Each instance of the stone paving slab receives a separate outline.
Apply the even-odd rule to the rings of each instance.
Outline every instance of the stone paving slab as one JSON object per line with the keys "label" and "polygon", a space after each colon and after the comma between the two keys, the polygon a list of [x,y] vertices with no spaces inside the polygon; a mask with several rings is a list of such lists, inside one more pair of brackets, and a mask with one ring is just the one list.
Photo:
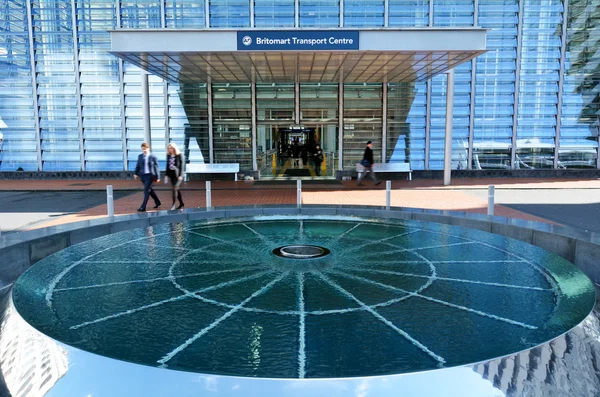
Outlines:
{"label": "stone paving slab", "polygon": [[[569,196],[570,190],[589,189],[587,196],[594,195],[593,189],[600,189],[600,179],[579,180],[551,179],[462,179],[454,178],[451,186],[443,186],[442,180],[392,180],[391,206],[458,211],[487,214],[487,188],[492,183],[500,192],[497,197],[515,197],[519,191],[528,191],[540,195],[539,201],[543,202],[543,190],[563,190],[562,196]],[[83,191],[104,191],[107,185],[112,185],[115,191],[128,191],[129,195],[115,201],[115,215],[135,213],[143,198],[142,187],[139,181],[130,180],[11,180],[0,182],[0,191],[6,192]],[[296,186],[291,183],[256,184],[252,181],[212,181],[212,207],[251,205],[296,205]],[[356,181],[332,181],[332,184],[322,183],[315,184],[303,183],[302,204],[361,205],[385,205],[386,196],[385,183],[375,186],[369,181],[365,181],[365,186],[356,186]],[[31,226],[36,228],[107,216],[107,211],[105,203]],[[182,192],[187,208],[206,207],[205,181],[193,181],[185,184]],[[510,207],[496,204],[495,215],[549,223],[559,223],[555,218],[536,216]],[[168,210],[171,205],[170,185],[161,182],[154,187],[163,204],[159,210]],[[153,204],[151,199],[148,208],[150,212]]]}
{"label": "stone paving slab", "polygon": [[[600,179],[554,179],[508,178],[464,179],[454,178],[450,186],[444,186],[443,181],[427,179],[410,181],[402,180],[392,180],[392,188],[397,189],[441,189],[445,190],[464,189],[487,189],[488,185],[493,185],[498,189],[600,189]],[[140,181],[129,180],[0,180],[0,191],[81,190],[105,190],[107,185],[112,185],[114,190],[143,190]],[[255,189],[254,181],[213,181],[211,185],[226,189]],[[332,187],[338,189],[366,190],[377,189],[385,189],[384,183],[375,188],[370,181],[365,181],[365,186],[356,186],[356,181],[347,181],[335,182]],[[202,181],[191,181],[184,184],[183,190],[196,189],[204,189],[206,184]],[[296,189],[294,184],[282,184],[278,186],[273,184],[273,189]],[[306,189],[315,189],[330,188],[330,186],[303,184]],[[170,190],[170,186],[161,182],[156,186],[156,190]],[[263,185],[261,189],[268,188]]]}

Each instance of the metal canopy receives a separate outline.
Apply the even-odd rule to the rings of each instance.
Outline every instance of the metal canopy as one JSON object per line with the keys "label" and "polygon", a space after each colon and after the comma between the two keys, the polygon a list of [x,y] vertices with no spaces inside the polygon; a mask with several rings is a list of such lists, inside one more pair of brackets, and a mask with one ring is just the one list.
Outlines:
{"label": "metal canopy", "polygon": [[366,30],[359,31],[360,45],[359,50],[331,51],[261,51],[237,50],[236,31],[200,30],[123,30],[111,31],[111,53],[151,73],[171,82],[182,83],[202,83],[210,81],[214,83],[287,82],[405,82],[422,81],[453,68],[486,52],[485,40],[487,30],[478,28],[454,29],[426,28],[428,29]]}

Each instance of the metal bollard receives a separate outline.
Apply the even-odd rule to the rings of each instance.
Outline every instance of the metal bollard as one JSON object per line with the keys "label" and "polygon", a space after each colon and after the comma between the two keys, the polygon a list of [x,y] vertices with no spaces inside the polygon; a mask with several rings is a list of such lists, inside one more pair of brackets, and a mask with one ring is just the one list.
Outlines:
{"label": "metal bollard", "polygon": [[206,181],[206,206],[207,210],[211,210],[212,209],[211,194],[211,181]]}
{"label": "metal bollard", "polygon": [[386,210],[390,210],[391,204],[391,182],[392,181],[388,180],[386,182]]}
{"label": "metal bollard", "polygon": [[488,202],[487,215],[493,216],[494,214],[494,197],[495,189],[493,185],[488,187]]}
{"label": "metal bollard", "polygon": [[112,185],[108,185],[106,186],[107,200],[107,213],[109,217],[113,217],[114,215],[114,204],[113,191],[113,187]]}
{"label": "metal bollard", "polygon": [[297,208],[301,208],[302,192],[302,182],[301,180],[297,180]]}

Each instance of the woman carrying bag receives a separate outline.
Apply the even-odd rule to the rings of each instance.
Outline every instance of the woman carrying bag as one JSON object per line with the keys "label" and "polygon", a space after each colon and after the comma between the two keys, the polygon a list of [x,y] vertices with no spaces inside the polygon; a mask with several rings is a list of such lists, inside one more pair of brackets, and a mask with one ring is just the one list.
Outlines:
{"label": "woman carrying bag", "polygon": [[[174,143],[170,143],[167,147],[166,178],[170,180],[172,185],[172,205],[170,210],[181,209],[184,207],[180,187],[183,182],[185,162],[184,156]],[[179,202],[179,206],[176,208],[176,198]]]}

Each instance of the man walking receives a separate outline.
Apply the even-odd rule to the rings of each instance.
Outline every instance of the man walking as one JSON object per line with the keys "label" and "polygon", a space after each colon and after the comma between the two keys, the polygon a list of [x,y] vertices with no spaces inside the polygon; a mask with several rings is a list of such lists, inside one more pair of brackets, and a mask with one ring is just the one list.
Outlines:
{"label": "man walking", "polygon": [[138,176],[144,185],[144,199],[142,205],[138,208],[137,212],[145,212],[147,203],[150,195],[153,199],[156,205],[153,208],[157,209],[161,206],[161,202],[152,188],[152,183],[160,181],[160,177],[157,158],[152,154],[150,152],[150,145],[145,142],[141,144],[142,152],[138,157],[137,164],[135,169],[134,178],[138,180]]}
{"label": "man walking", "polygon": [[372,141],[368,141],[364,152],[362,161],[360,163],[364,168],[363,172],[359,173],[358,181],[357,185],[362,186],[361,181],[368,172],[376,185],[379,185],[381,182],[377,180],[373,171],[373,162],[374,164],[373,155],[373,145]]}

